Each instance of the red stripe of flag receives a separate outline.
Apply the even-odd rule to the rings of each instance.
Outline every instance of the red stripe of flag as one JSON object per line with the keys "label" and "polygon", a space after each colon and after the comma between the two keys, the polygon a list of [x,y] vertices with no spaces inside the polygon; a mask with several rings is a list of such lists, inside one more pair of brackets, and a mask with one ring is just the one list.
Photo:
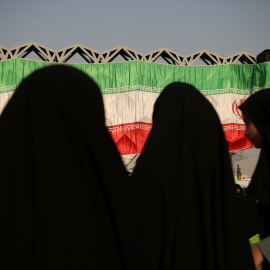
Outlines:
{"label": "red stripe of flag", "polygon": [[113,140],[115,143],[120,155],[136,154],[141,153],[147,138],[152,127],[152,123],[134,122],[136,123],[123,124],[119,125],[109,126],[107,128],[111,135]]}
{"label": "red stripe of flag", "polygon": [[[151,123],[136,122],[134,123],[125,124],[110,126],[107,127],[118,150],[121,156],[122,155],[137,154],[141,153],[147,138],[151,129],[152,125]],[[230,123],[222,125],[224,133],[227,143],[229,151],[235,151],[241,149],[251,148],[253,146],[246,136],[244,134],[245,128],[245,124],[238,124]]]}
{"label": "red stripe of flag", "polygon": [[229,151],[234,151],[253,147],[253,146],[249,139],[244,135],[245,129],[245,124],[239,124],[230,123],[222,125],[224,133],[227,143]]}

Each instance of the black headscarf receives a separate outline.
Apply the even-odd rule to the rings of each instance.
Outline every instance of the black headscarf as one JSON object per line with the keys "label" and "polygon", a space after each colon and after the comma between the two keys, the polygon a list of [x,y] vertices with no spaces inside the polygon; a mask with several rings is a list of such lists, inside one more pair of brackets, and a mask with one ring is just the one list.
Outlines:
{"label": "black headscarf", "polygon": [[1,153],[0,158],[0,208],[1,212],[0,245],[0,269],[60,269],[130,269],[128,250],[124,243],[125,231],[128,226],[128,204],[126,199],[129,195],[128,180],[125,169],[115,146],[105,126],[103,101],[100,90],[90,77],[75,68],[62,65],[55,65],[38,70],[25,79],[18,88],[0,118]]}
{"label": "black headscarf", "polygon": [[157,270],[178,269],[193,270],[205,269],[210,270],[229,269],[227,270],[254,269],[248,241],[242,234],[234,188],[234,183],[230,161],[222,128],[218,116],[209,102],[192,85],[181,83],[172,83],[164,89],[155,104],[153,116],[153,127],[132,175],[137,194],[141,195],[139,203],[142,215],[142,222],[145,226],[138,269]]}
{"label": "black headscarf", "polygon": [[242,111],[253,123],[261,134],[263,138],[263,143],[259,159],[253,175],[252,180],[246,192],[251,195],[259,201],[260,223],[260,234],[261,238],[263,238],[270,235],[270,89],[265,89],[259,91],[252,95],[241,105],[239,107]]}
{"label": "black headscarf", "polygon": [[261,202],[265,204],[270,207],[270,89],[264,89],[252,95],[241,105],[239,107],[242,111],[254,124],[263,137],[263,144],[261,152],[258,163],[253,176],[251,183],[248,188],[247,192],[251,194]]}

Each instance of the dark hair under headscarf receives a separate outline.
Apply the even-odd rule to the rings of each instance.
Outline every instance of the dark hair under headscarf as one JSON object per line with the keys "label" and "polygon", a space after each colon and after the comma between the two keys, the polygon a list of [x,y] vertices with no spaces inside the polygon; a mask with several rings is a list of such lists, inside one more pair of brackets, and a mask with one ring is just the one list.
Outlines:
{"label": "dark hair under headscarf", "polygon": [[33,73],[21,83],[0,118],[0,138],[2,142],[0,160],[0,210],[1,214],[0,243],[0,269],[60,269],[129,269],[127,250],[124,243],[124,236],[128,211],[126,199],[129,195],[126,172],[117,150],[105,126],[103,102],[101,92],[92,79],[82,72],[74,68],[62,65],[56,65],[41,69]]}
{"label": "dark hair under headscarf", "polygon": [[136,191],[141,197],[139,202],[142,222],[145,226],[143,237],[138,269],[156,270],[179,269],[204,269],[211,270],[228,269],[232,270],[247,269],[254,269],[249,244],[243,235],[234,192],[234,183],[231,165],[223,132],[218,116],[209,102],[192,85],[181,83],[172,83],[165,88],[155,103],[153,117],[153,126],[141,155],[134,170],[132,177]]}
{"label": "dark hair under headscarf", "polygon": [[262,219],[260,223],[261,226],[260,233],[261,238],[270,235],[270,88],[259,91],[253,94],[241,105],[239,107],[242,111],[253,123],[261,134],[263,138],[263,143],[259,159],[253,175],[252,180],[246,192],[251,195],[259,201],[259,207]]}

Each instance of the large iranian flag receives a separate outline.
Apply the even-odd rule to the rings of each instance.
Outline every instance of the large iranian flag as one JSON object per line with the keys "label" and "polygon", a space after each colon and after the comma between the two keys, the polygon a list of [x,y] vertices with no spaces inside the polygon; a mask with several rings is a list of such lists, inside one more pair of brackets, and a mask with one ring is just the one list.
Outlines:
{"label": "large iranian flag", "polygon": [[[71,64],[92,77],[100,87],[103,94],[107,127],[124,161],[128,161],[135,155],[140,154],[152,126],[152,120],[153,106],[157,98],[165,86],[174,81],[186,82],[195,86],[212,104],[220,118],[228,145],[230,151],[251,147],[250,143],[244,136],[245,125],[238,107],[250,94],[270,86],[270,62],[256,65],[235,65],[231,64],[214,66],[175,66],[138,61],[103,64]],[[43,62],[21,59],[13,59],[0,62],[0,113],[23,78],[35,70],[54,63]]]}

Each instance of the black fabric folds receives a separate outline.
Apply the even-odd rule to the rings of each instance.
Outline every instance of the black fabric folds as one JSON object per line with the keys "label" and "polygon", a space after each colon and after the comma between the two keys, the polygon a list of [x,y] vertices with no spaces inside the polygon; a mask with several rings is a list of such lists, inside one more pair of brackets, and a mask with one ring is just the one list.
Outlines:
{"label": "black fabric folds", "polygon": [[128,206],[129,188],[125,169],[115,146],[105,126],[103,102],[101,93],[97,85],[84,73],[74,68],[62,65],[55,65],[35,71],[21,83],[0,118],[1,153],[0,158],[0,210],[1,214],[0,233],[0,270],[11,269],[65,270],[72,269],[130,269],[129,255],[125,243],[125,233],[128,229],[129,211]]}
{"label": "black fabric folds", "polygon": [[[252,95],[241,105],[239,107],[246,116],[250,119],[261,134],[263,138],[263,143],[259,159],[256,167],[250,184],[246,192],[258,200],[259,229],[260,239],[264,239],[270,235],[270,88],[262,90]],[[264,270],[270,269],[270,263],[266,260],[264,260],[263,265]]]}
{"label": "black fabric folds", "polygon": [[214,270],[225,269],[229,270],[254,269],[251,253],[248,241],[244,236],[241,226],[239,211],[234,193],[234,183],[229,156],[222,128],[217,115],[210,103],[193,86],[182,83],[172,83],[164,89],[155,104],[153,116],[153,126],[141,155],[138,160],[132,176],[134,186],[139,199],[138,203],[141,214],[141,221],[144,226],[138,269],[152,270],[184,269],[197,270],[201,269]]}

